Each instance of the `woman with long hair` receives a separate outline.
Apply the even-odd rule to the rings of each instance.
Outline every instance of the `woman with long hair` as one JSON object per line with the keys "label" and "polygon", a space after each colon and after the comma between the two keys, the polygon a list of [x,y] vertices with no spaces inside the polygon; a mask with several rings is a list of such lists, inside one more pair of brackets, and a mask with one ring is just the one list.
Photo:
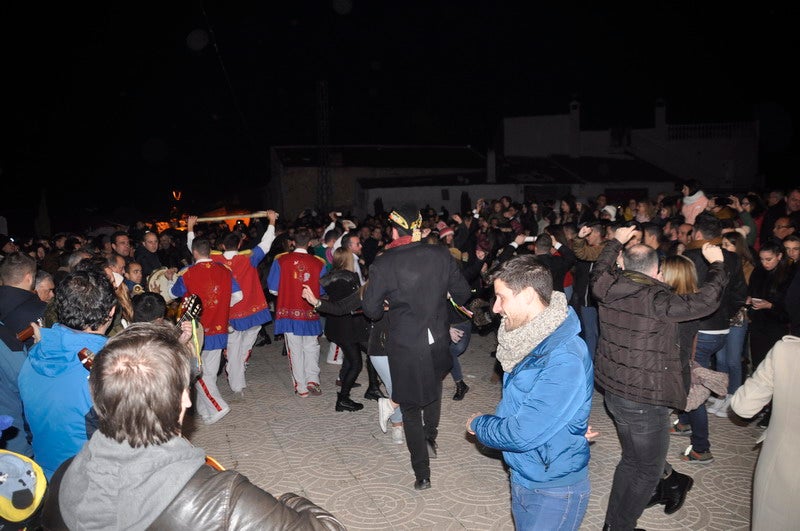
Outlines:
{"label": "woman with long hair", "polygon": [[[367,321],[369,328],[367,352],[374,367],[384,384],[388,395],[392,396],[392,380],[385,348],[388,329],[388,319],[384,318],[377,321]],[[369,280],[365,284],[349,295],[335,302],[316,298],[310,288],[304,285],[301,296],[319,312],[327,314],[329,317],[334,315],[345,316],[360,310],[364,292]],[[382,431],[388,432],[388,422],[391,422],[391,434],[392,440],[396,445],[405,443],[402,413],[398,405],[387,398],[378,399],[379,421]]]}
{"label": "woman with long hair", "polygon": [[[742,361],[745,354],[745,343],[749,326],[749,319],[746,306],[742,306],[736,314],[731,318],[730,327],[723,346],[716,354],[716,371],[728,373],[728,390],[724,399],[709,398],[711,405],[707,407],[707,411],[719,417],[727,417],[732,396],[743,382],[743,372]],[[748,284],[755,265],[750,249],[744,236],[739,231],[731,231],[722,235],[722,248],[738,255],[741,262],[745,283]]]}
{"label": "woman with long hair", "polygon": [[[747,303],[750,308],[750,372],[754,372],[776,342],[789,332],[790,318],[785,305],[785,296],[792,279],[792,268],[784,253],[784,249],[779,243],[769,241],[763,242],[759,250],[759,262],[749,279]],[[758,426],[764,428],[768,427],[771,414],[771,406],[767,405]]]}
{"label": "woman with long hair", "polygon": [[[369,334],[369,321],[362,315],[327,315],[325,322],[325,336],[341,348],[344,355],[341,377],[341,386],[335,406],[335,411],[358,411],[364,408],[363,404],[353,401],[350,397],[350,392],[362,368],[362,349],[366,351]],[[356,292],[360,286],[359,278],[355,270],[353,253],[345,247],[340,247],[333,252],[332,270],[319,280],[330,300],[334,302],[342,300]]]}

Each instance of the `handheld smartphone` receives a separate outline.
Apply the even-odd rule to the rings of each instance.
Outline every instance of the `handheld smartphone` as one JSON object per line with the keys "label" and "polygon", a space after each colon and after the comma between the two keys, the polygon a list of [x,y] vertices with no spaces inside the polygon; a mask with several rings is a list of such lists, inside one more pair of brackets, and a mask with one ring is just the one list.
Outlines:
{"label": "handheld smartphone", "polygon": [[532,243],[536,241],[536,236],[526,236],[524,240],[525,243]]}

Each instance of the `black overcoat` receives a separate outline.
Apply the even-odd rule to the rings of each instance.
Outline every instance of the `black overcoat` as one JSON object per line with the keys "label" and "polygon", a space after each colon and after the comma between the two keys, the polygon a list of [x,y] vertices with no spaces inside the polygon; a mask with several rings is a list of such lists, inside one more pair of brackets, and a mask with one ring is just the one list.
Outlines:
{"label": "black overcoat", "polygon": [[362,303],[363,313],[372,319],[378,319],[383,315],[384,300],[388,303],[388,313],[383,317],[389,321],[386,347],[393,385],[392,399],[397,403],[424,406],[439,398],[441,379],[451,370],[452,362],[449,353],[448,291],[457,303],[464,304],[470,296],[470,289],[448,249],[443,246],[416,242],[389,249],[377,257],[370,268],[370,276]]}

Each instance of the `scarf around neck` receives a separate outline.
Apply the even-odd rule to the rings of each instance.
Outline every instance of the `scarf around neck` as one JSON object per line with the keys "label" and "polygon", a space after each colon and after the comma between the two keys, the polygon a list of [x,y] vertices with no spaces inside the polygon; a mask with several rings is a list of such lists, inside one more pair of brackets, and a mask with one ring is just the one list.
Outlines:
{"label": "scarf around neck", "polygon": [[702,190],[698,190],[698,191],[691,195],[686,196],[682,198],[682,204],[686,205],[690,205],[694,203],[706,195],[704,193]]}
{"label": "scarf around neck", "polygon": [[544,311],[526,323],[513,330],[506,330],[507,316],[502,318],[498,332],[498,345],[495,358],[501,363],[504,372],[510,373],[516,365],[531,353],[540,343],[554,332],[567,318],[568,310],[565,294],[559,291],[552,291],[550,305],[546,307]]}

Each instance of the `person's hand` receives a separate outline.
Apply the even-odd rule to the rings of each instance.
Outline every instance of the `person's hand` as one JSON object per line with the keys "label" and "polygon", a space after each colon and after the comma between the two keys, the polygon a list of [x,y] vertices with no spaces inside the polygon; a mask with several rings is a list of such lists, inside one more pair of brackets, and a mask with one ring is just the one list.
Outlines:
{"label": "person's hand", "polygon": [[751,301],[752,308],[755,310],[764,310],[773,308],[773,304],[768,300],[756,298],[752,298]]}
{"label": "person's hand", "polygon": [[333,221],[337,221],[338,217],[337,213],[336,211],[332,211],[328,213],[329,218]]}
{"label": "person's hand", "polygon": [[593,431],[592,426],[588,425],[586,433],[585,432],[585,437],[589,443],[594,442],[594,439],[601,435],[600,432]]}
{"label": "person's hand", "polygon": [[518,235],[514,238],[514,242],[519,246],[519,245],[523,245],[525,243],[525,239],[527,236],[523,233]]}
{"label": "person's hand", "polygon": [[453,214],[450,218],[458,224],[464,223],[463,222],[463,221],[459,214]]}
{"label": "person's hand", "polygon": [[275,225],[279,215],[276,211],[272,210],[267,210],[266,212],[268,220],[270,225]]}
{"label": "person's hand", "polygon": [[34,343],[38,343],[42,339],[41,332],[41,326],[36,322],[31,322],[30,324],[33,329],[33,333]]}
{"label": "person's hand", "polygon": [[173,267],[171,267],[166,270],[164,274],[167,279],[171,281],[174,277],[177,272],[177,268]]}
{"label": "person's hand", "polygon": [[592,231],[591,227],[587,226],[584,226],[580,228],[578,232],[577,237],[584,239],[589,235]]}
{"label": "person's hand", "polygon": [[731,207],[738,211],[738,212],[742,212],[743,208],[738,197],[734,195],[732,195],[728,196],[731,204]]}
{"label": "person's hand", "polygon": [[618,228],[615,232],[615,239],[624,245],[631,239],[636,231],[637,230],[635,226],[631,226],[627,227],[622,227]]}
{"label": "person's hand", "polygon": [[313,292],[309,286],[304,284],[301,295],[307,302],[313,306],[316,306],[320,300],[315,297]]}
{"label": "person's hand", "polygon": [[463,336],[465,331],[452,327],[449,328],[449,333],[451,340],[453,343],[457,343]]}
{"label": "person's hand", "polygon": [[723,261],[723,255],[721,247],[707,242],[703,245],[702,249],[702,253],[705,259],[710,263],[719,262]]}
{"label": "person's hand", "polygon": [[425,238],[431,233],[431,229],[426,227],[426,228],[421,229],[420,234],[421,234],[421,238]]}
{"label": "person's hand", "polygon": [[181,322],[180,326],[181,332],[180,339],[181,343],[188,343],[191,339],[193,335],[193,325],[191,320],[188,319]]}
{"label": "person's hand", "polygon": [[471,424],[474,419],[478,417],[483,415],[482,413],[478,412],[479,413],[475,413],[468,418],[466,422],[466,430],[469,434],[474,435],[475,433],[471,428]]}
{"label": "person's hand", "polygon": [[197,222],[198,216],[194,215],[190,215],[187,219],[187,229],[190,233],[194,231],[194,227]]}

